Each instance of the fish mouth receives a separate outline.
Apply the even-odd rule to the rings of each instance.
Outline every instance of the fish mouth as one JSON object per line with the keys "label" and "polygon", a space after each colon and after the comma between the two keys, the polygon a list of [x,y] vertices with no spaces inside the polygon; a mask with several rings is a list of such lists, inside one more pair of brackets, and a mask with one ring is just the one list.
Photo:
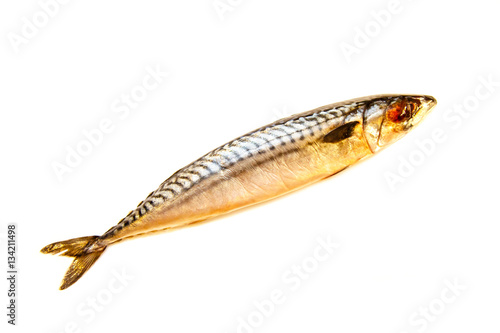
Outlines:
{"label": "fish mouth", "polygon": [[436,105],[437,104],[437,100],[432,96],[428,95],[424,95],[419,97],[419,106],[415,111],[415,112],[412,117],[411,124],[412,127],[418,125],[430,112]]}
{"label": "fish mouth", "polygon": [[425,103],[427,108],[431,109],[437,104],[437,100],[432,96],[428,95],[424,95],[422,98],[424,104]]}

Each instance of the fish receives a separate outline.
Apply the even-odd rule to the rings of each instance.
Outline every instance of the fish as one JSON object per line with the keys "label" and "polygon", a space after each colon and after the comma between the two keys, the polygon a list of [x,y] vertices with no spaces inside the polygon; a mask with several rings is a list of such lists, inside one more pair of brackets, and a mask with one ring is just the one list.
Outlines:
{"label": "fish", "polygon": [[137,237],[193,225],[239,209],[267,201],[334,175],[354,164],[371,156],[400,139],[425,118],[437,103],[434,97],[426,95],[385,94],[368,96],[331,104],[278,120],[239,137],[217,148],[176,172],[151,193],[121,220],[102,235],[75,238],[50,244],[40,250],[45,254],[56,254],[74,258],[65,274],[60,286],[61,290],[66,289],[80,279],[110,245]]}

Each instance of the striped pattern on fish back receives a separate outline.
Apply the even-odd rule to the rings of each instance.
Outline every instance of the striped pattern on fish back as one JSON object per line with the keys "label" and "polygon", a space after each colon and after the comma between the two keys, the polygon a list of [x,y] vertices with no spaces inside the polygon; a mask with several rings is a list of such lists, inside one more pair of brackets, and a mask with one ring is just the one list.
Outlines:
{"label": "striped pattern on fish back", "polygon": [[270,153],[278,146],[306,139],[312,139],[321,132],[323,128],[329,127],[336,123],[341,124],[346,120],[346,116],[355,110],[362,110],[361,106],[365,102],[353,102],[353,103],[332,108],[318,109],[309,115],[299,115],[295,117],[286,118],[242,136],[214,150],[173,174],[154,191],[132,211],[115,226],[109,230],[106,234],[118,231],[137,220],[155,207],[175,198],[205,179],[241,161],[256,155]]}

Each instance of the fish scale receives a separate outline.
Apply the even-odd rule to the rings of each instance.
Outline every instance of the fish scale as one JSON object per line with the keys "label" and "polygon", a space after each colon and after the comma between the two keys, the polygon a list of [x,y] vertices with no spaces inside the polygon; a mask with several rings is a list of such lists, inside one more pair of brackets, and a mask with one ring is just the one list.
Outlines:
{"label": "fish scale", "polygon": [[[169,200],[174,200],[176,196],[189,189],[199,181],[212,175],[224,168],[230,167],[243,159],[252,157],[257,153],[263,154],[274,150],[277,145],[287,145],[283,138],[290,138],[289,144],[298,140],[302,140],[307,136],[312,136],[318,131],[314,131],[314,127],[322,124],[342,121],[349,112],[364,103],[353,103],[350,104],[319,111],[307,116],[294,116],[290,119],[282,120],[240,137],[216,149],[178,171],[164,182],[131,212],[116,225],[107,231],[103,236],[110,236],[133,223],[156,206],[160,205]],[[193,181],[187,177],[189,173],[198,176],[198,181]],[[144,209],[145,202],[155,202],[150,209]],[[187,179],[189,183],[184,186],[179,183],[179,178]],[[195,171],[199,166],[206,171],[202,174]],[[237,156],[234,160],[227,157],[227,153]],[[243,144],[248,141],[253,145],[252,149]],[[248,155],[242,156],[238,149],[246,151]]]}

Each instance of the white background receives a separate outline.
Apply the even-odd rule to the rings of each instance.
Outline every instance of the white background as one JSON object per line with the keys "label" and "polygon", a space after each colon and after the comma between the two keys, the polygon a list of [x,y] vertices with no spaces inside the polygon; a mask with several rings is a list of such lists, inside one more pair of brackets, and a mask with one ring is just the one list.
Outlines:
{"label": "white background", "polygon": [[[500,95],[499,5],[491,1],[401,1],[394,11],[389,1],[221,1],[217,10],[211,0],[201,1],[72,1],[61,5],[45,23],[39,1],[4,1],[0,6],[1,47],[0,76],[1,213],[2,268],[6,260],[5,230],[8,223],[18,223],[18,326],[6,325],[7,284],[4,277],[0,285],[1,325],[9,332],[276,332],[499,332],[500,254],[498,207],[498,134]],[[50,242],[103,233],[176,170],[223,143],[278,118],[334,102],[377,93],[409,93],[434,95],[439,103],[431,115],[407,137],[371,159],[335,177],[285,197],[194,228],[138,239],[111,247],[80,281],[63,292],[57,288],[71,259],[39,254],[39,250]],[[97,128],[103,119],[111,119],[113,127],[81,162],[59,180],[53,166],[66,160],[68,147],[73,150],[86,139],[83,133]],[[148,68],[159,68],[169,75],[126,117],[112,110],[115,102],[141,85]],[[333,239],[341,245],[315,268],[313,255],[319,239]],[[311,272],[294,290],[290,268],[305,264]],[[268,304],[272,290],[283,291],[282,303],[259,311],[254,302]],[[34,15],[40,28],[23,38]],[[430,144],[433,131],[439,131],[445,139]],[[348,57],[341,49],[348,44],[358,49]],[[449,290],[448,284],[457,283],[466,290]],[[126,274],[130,279],[120,283],[115,274]],[[401,176],[391,187],[386,177]],[[490,79],[497,83],[487,87],[481,82]],[[359,32],[368,29],[369,35],[363,39]],[[418,145],[427,142],[426,155]],[[378,24],[373,13],[386,20]]]}

